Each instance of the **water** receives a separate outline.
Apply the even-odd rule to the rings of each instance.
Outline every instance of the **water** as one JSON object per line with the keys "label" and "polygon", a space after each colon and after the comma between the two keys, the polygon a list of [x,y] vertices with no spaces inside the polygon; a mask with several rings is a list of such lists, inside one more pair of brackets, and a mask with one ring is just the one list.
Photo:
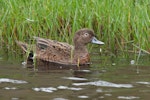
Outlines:
{"label": "water", "polygon": [[142,100],[149,100],[150,96],[150,67],[149,56],[145,56],[141,57],[138,65],[135,66],[134,59],[124,59],[120,58],[106,59],[103,57],[95,57],[96,55],[92,56],[93,61],[92,65],[84,67],[76,67],[76,68],[69,66],[66,67],[58,65],[57,68],[55,64],[48,66],[41,66],[34,68],[28,68],[20,63],[23,61],[22,57],[14,56],[8,57],[1,56],[0,59],[0,100],[86,100]]}

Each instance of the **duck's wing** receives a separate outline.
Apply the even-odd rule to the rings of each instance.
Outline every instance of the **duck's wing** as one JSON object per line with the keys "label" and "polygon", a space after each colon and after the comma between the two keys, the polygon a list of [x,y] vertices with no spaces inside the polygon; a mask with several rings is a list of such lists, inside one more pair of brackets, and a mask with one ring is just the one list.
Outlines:
{"label": "duck's wing", "polygon": [[72,57],[71,58],[73,47],[74,46],[67,44],[69,43],[59,42],[54,40],[46,39],[37,37],[33,37],[35,38],[37,42],[35,43],[37,43],[36,46],[36,58],[46,61],[53,62],[64,63],[68,63],[70,62]]}

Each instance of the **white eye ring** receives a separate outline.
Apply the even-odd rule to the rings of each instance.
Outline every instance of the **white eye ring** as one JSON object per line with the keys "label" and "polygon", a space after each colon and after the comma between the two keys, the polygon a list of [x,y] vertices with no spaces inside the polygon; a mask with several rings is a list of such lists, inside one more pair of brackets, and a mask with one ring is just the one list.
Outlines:
{"label": "white eye ring", "polygon": [[84,33],[85,38],[86,37],[89,36],[89,33]]}

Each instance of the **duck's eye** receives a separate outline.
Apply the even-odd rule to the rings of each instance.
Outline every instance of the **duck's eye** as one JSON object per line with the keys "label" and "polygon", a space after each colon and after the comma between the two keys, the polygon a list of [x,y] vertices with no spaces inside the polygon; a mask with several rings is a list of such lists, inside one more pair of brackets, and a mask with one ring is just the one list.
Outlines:
{"label": "duck's eye", "polygon": [[86,37],[89,36],[89,33],[84,33],[85,38]]}

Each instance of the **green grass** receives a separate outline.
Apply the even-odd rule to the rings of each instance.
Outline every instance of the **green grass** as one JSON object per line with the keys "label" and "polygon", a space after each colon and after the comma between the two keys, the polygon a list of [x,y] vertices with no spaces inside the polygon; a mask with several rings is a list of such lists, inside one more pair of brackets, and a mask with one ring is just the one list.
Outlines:
{"label": "green grass", "polygon": [[32,40],[34,36],[38,36],[53,39],[70,43],[72,43],[72,37],[74,36],[74,32],[81,28],[85,27],[94,29],[96,34],[99,39],[105,42],[104,48],[111,51],[122,50],[129,50],[129,49],[133,50],[137,49],[133,44],[147,51],[150,47],[150,0],[0,0],[0,39],[1,43],[10,47],[15,45],[15,40],[26,41]]}

